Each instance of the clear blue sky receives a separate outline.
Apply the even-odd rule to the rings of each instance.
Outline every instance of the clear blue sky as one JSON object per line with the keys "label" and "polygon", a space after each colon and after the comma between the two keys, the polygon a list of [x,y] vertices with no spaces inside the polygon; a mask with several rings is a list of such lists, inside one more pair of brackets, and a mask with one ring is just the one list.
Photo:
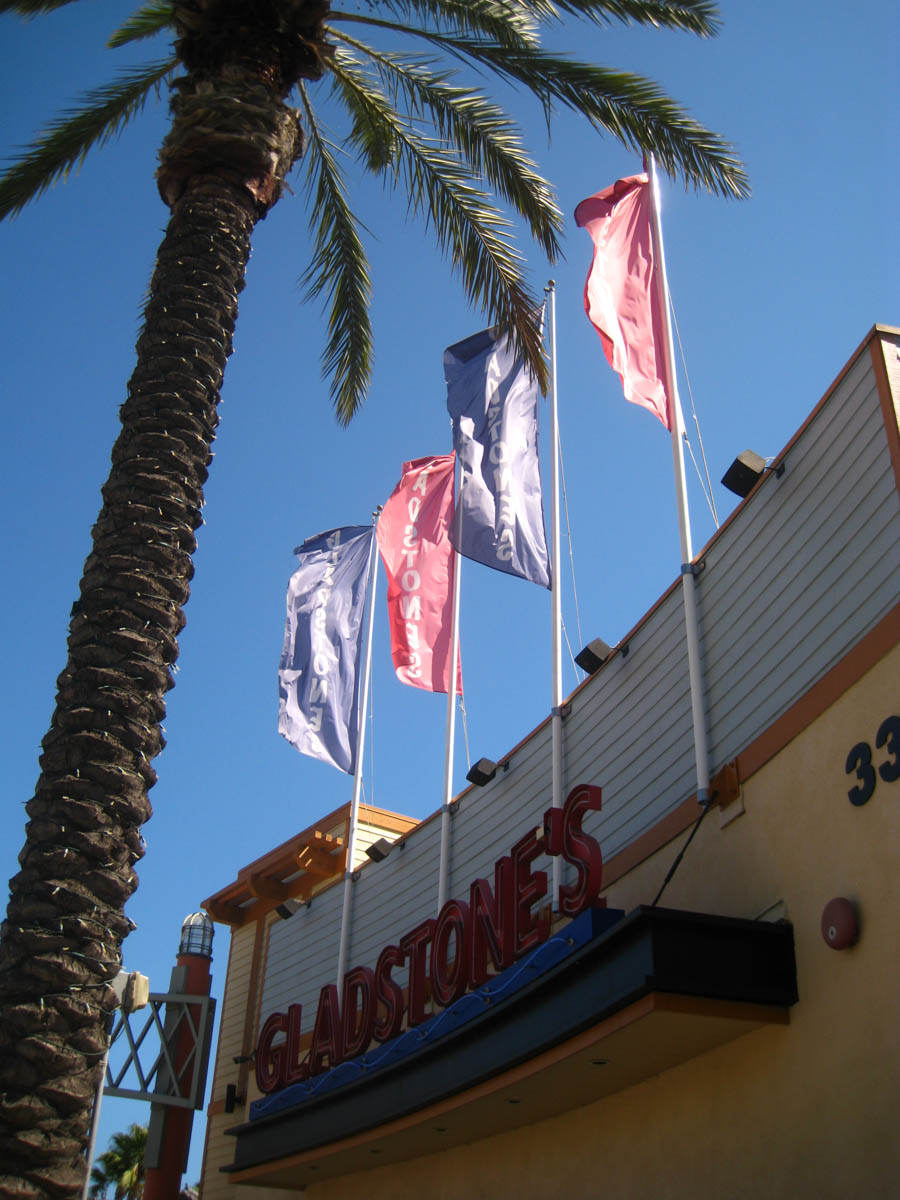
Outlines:
{"label": "clear blue sky", "polygon": [[[350,779],[297,753],[275,733],[277,667],[293,546],[322,528],[366,522],[395,485],[402,460],[450,450],[441,361],[443,347],[482,327],[421,228],[404,224],[405,203],[364,182],[354,190],[354,205],[367,222],[375,295],[376,370],[367,406],[347,431],[336,427],[318,367],[324,326],[318,308],[303,305],[297,282],[309,255],[302,167],[286,197],[258,228],[223,403],[177,679],[169,709],[140,888],[127,907],[138,928],[125,945],[125,963],[165,991],[183,917],[249,861],[350,798]],[[581,30],[572,43],[582,57],[648,74],[740,149],[754,185],[752,201],[731,203],[664,185],[664,223],[671,290],[713,479],[747,446],[772,456],[784,445],[874,322],[900,323],[894,208],[899,191],[895,36],[881,2],[751,5],[725,0],[723,33],[711,42],[651,31]],[[66,629],[132,364],[141,301],[167,214],[154,185],[155,152],[166,127],[165,106],[150,103],[142,120],[17,220],[0,226],[0,326],[3,338],[2,551],[5,574],[0,878],[13,875],[40,743],[51,716],[55,678],[64,665]],[[550,147],[540,112],[513,94],[507,97],[567,215],[566,261],[557,266],[561,424],[583,639],[619,640],[677,575],[679,561],[669,441],[655,419],[625,401],[580,304],[591,245],[570,219],[579,200],[640,167],[636,159],[574,117],[554,119]],[[471,755],[498,758],[546,715],[550,707],[549,593],[466,562],[463,572],[462,650]],[[104,52],[103,39],[129,12],[128,4],[74,5],[30,24],[3,18],[0,143],[8,156],[72,98],[140,58],[140,49]],[[422,817],[440,804],[445,700],[402,687],[393,676],[383,607],[376,622],[373,719],[365,798],[387,808]],[[147,1118],[143,1105],[106,1100],[99,1148],[114,1129]],[[690,487],[695,550],[714,532],[701,492]],[[217,931],[214,989],[221,997],[229,934]],[[537,251],[523,246],[537,289],[550,274]],[[188,1180],[199,1175],[203,1122],[198,1117]],[[570,590],[563,611],[573,646],[579,641]],[[715,483],[721,518],[737,501]],[[461,736],[455,785],[462,788],[466,766]],[[578,679],[569,663],[565,691]]]}

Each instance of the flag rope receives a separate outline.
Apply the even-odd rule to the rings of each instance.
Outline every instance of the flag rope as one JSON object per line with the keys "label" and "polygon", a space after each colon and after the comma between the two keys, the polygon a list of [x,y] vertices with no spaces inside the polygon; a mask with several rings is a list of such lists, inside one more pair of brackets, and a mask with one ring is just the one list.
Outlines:
{"label": "flag rope", "polygon": [[459,710],[462,716],[463,728],[463,732],[465,747],[467,769],[471,767],[471,761],[467,723],[467,713],[463,693],[459,693]]}
{"label": "flag rope", "polygon": [[689,395],[692,418],[697,431],[698,442],[705,475],[700,472],[690,439],[685,430],[684,438],[716,528],[719,529],[719,520],[715,503],[706,455],[685,355],[673,299],[667,281],[666,290],[679,350],[682,368]]}
{"label": "flag rope", "polygon": [[579,682],[577,671],[578,670],[568,633],[565,621],[562,622],[562,630],[572,665],[575,678],[575,682],[573,687],[577,687]]}
{"label": "flag rope", "polygon": [[577,635],[579,646],[584,644],[582,631],[575,573],[574,555],[567,496],[566,480],[564,466],[564,457],[562,449],[561,436],[558,432],[561,483],[568,544]]}

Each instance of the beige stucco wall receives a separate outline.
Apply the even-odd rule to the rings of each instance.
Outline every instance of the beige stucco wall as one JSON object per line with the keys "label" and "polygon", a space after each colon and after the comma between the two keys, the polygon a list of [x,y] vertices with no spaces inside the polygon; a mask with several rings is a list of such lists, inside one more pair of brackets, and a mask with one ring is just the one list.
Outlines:
{"label": "beige stucco wall", "polygon": [[[863,740],[871,744],[876,764],[888,756],[875,748],[875,733],[885,717],[900,710],[900,649],[895,649],[825,713],[743,785],[744,813],[720,826],[718,811],[711,811],[661,901],[667,906],[754,917],[780,904],[794,925],[800,998],[787,1027],[766,1027],[577,1112],[433,1156],[308,1187],[310,1200],[398,1200],[426,1192],[435,1200],[576,1197],[797,1200],[895,1200],[900,1194],[900,1064],[897,846],[900,842],[900,782],[879,781],[872,799],[862,808],[848,803],[845,765],[850,747]],[[609,902],[627,909],[652,900],[686,833],[610,888]],[[840,953],[827,947],[819,931],[822,908],[835,895],[856,900],[862,914],[862,935],[858,946]]]}

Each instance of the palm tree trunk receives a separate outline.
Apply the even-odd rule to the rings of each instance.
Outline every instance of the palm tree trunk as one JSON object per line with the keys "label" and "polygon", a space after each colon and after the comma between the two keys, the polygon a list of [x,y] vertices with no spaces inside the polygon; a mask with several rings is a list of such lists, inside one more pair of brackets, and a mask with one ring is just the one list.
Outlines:
{"label": "palm tree trunk", "polygon": [[70,628],[68,662],[59,679],[56,707],[41,758],[42,773],[27,808],[29,823],[0,944],[0,1194],[12,1197],[75,1196],[86,1176],[83,1153],[115,996],[108,982],[119,971],[122,938],[133,928],[123,904],[138,885],[133,865],[144,853],[140,826],[152,814],[147,792],[157,778],[150,762],[164,744],[160,729],[193,569],[191,560],[216,425],[218,400],[259,205],[245,187],[210,174],[193,179],[174,205],[156,265],[121,426]]}
{"label": "palm tree trunk", "polygon": [[250,8],[238,0],[208,0],[175,8],[177,51],[189,72],[172,86],[173,123],[159,156],[158,187],[172,214],[157,259],[110,471],[71,623],[66,667],[59,677],[56,709],[43,744],[40,778],[27,808],[26,840],[0,937],[0,1195],[17,1198],[73,1198],[83,1186],[91,1103],[99,1081],[123,939],[133,926],[123,908],[138,883],[133,864],[144,854],[140,826],[152,814],[147,792],[157,778],[150,762],[164,745],[160,728],[186,602],[222,383],[255,224],[279,198],[284,177],[303,148],[298,113],[282,102],[298,78],[320,75],[319,45],[326,0]]}

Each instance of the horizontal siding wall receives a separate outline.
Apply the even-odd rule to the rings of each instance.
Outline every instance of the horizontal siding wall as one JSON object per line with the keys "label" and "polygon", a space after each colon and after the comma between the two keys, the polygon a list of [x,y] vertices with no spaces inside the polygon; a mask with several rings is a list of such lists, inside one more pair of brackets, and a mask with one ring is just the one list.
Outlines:
{"label": "horizontal siding wall", "polygon": [[393,841],[393,836],[386,831],[361,822],[357,826],[352,865],[353,870],[369,861],[366,852],[370,846],[383,837]]}
{"label": "horizontal siding wall", "polygon": [[[506,854],[517,840],[541,822],[551,797],[551,740],[549,723],[541,728],[514,752],[505,771],[501,768],[487,786],[472,789],[461,797],[451,817],[450,894],[466,900],[471,880],[480,877],[488,878],[493,885],[494,862]],[[547,864],[538,860],[536,864],[539,868]]]}
{"label": "horizontal siding wall", "polygon": [[[440,820],[431,820],[394,849],[386,859],[362,868],[353,885],[353,919],[348,951],[348,965],[374,965],[383,945],[394,943],[422,920],[433,915],[436,907],[440,838]],[[394,971],[394,977],[401,985],[405,984],[404,971]]]}
{"label": "horizontal siding wall", "polygon": [[260,1026],[273,1011],[284,1011],[289,1003],[303,1004],[305,1018],[313,1019],[321,987],[336,981],[340,923],[343,899],[343,884],[339,883],[317,894],[288,919],[274,921],[269,929],[265,979],[260,1010]]}
{"label": "horizontal siding wall", "polygon": [[[250,990],[256,927],[255,922],[232,930],[223,1004],[220,1010],[220,1025],[213,1082],[209,1099],[211,1103],[224,1101],[227,1085],[236,1082],[239,1070],[232,1060],[243,1053],[243,1037],[247,998]],[[234,1190],[220,1169],[233,1161],[234,1141],[223,1131],[237,1122],[233,1114],[209,1116],[204,1164],[203,1200],[223,1200],[234,1195]]]}
{"label": "horizontal siding wall", "polygon": [[859,357],[816,418],[787,453],[782,479],[770,475],[737,521],[710,548],[698,590],[699,594],[711,761],[714,768],[731,759],[818,681],[900,599],[900,511],[870,358],[867,350]]}
{"label": "horizontal siding wall", "polygon": [[222,1170],[234,1162],[234,1138],[226,1135],[224,1130],[236,1124],[234,1114],[215,1115],[208,1118],[208,1133],[203,1165],[202,1200],[231,1200],[236,1194],[236,1190]]}
{"label": "horizontal siding wall", "polygon": [[571,715],[564,721],[566,766],[565,789],[581,782],[600,785],[603,792],[603,812],[585,822],[585,828],[600,840],[605,858],[619,851],[691,792],[695,777],[683,605],[680,590],[675,589],[666,596],[649,619],[632,635],[627,656],[617,655],[573,697]]}
{"label": "horizontal siding wall", "polygon": [[[779,480],[772,473],[709,547],[697,585],[711,769],[715,770],[754,740],[814,684],[900,600],[900,509],[868,346],[786,454],[786,471]],[[564,725],[564,793],[580,782],[603,787],[603,809],[584,820],[608,857],[627,846],[696,791],[696,784],[682,593],[676,585],[631,635],[628,655],[617,654],[573,695]],[[493,865],[529,828],[539,824],[551,800],[551,730],[547,722],[523,742],[487,787],[470,789],[457,800],[451,820],[450,895],[465,898],[474,877],[493,878]],[[373,966],[383,945],[394,942],[436,909],[441,822],[437,817],[410,833],[383,862],[362,865],[353,887],[353,920],[348,963]],[[262,1015],[298,1001],[305,1005],[304,1028],[310,1028],[320,986],[334,981],[344,887],[336,885],[315,898],[311,907],[271,929]],[[886,349],[894,387],[900,387],[896,338]]]}
{"label": "horizontal siding wall", "polygon": [[252,923],[232,930],[229,958],[224,994],[226,998],[220,1012],[220,1024],[213,1086],[210,1096],[211,1101],[224,1100],[227,1083],[233,1082],[234,1071],[232,1067],[233,1057],[243,1053],[243,1039],[246,1005],[245,1001],[251,986],[251,976],[256,929],[256,924]]}

